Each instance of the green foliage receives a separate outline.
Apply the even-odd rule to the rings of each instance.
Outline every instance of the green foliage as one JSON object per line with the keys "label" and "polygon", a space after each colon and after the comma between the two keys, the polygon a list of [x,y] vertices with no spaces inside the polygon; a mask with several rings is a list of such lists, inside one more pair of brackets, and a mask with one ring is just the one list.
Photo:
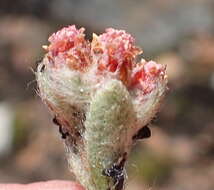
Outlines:
{"label": "green foliage", "polygon": [[[172,171],[172,161],[169,157],[165,156],[163,157],[148,150],[147,151],[143,151],[139,149],[138,148],[138,152],[133,152],[132,158],[131,159],[129,163],[128,169],[130,170],[131,175],[136,175],[139,181],[143,181],[152,186],[153,185],[161,185],[165,183],[168,179],[169,178]],[[132,166],[135,165],[137,166],[137,168]]]}
{"label": "green foliage", "polygon": [[13,148],[16,152],[17,151],[22,147],[24,146],[27,140],[28,135],[28,131],[29,127],[27,121],[23,118],[21,114],[17,113],[16,114],[13,124]]}

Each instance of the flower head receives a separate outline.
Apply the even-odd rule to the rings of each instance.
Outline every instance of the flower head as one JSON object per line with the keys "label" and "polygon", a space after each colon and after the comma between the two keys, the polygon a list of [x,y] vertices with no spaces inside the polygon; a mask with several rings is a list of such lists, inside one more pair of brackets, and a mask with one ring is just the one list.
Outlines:
{"label": "flower head", "polygon": [[49,46],[45,48],[48,52],[49,58],[55,66],[59,66],[63,64],[68,64],[71,69],[80,70],[85,70],[85,69],[90,63],[90,47],[89,42],[85,40],[84,28],[80,28],[79,31],[74,25],[66,27],[65,27],[59,31],[51,35],[48,40],[49,40],[50,44]]}
{"label": "flower head", "polygon": [[[49,40],[50,45],[45,47],[47,52],[43,60],[39,65],[36,73],[40,96],[54,115],[54,122],[59,126],[68,151],[68,160],[70,165],[78,180],[84,185],[87,190],[105,190],[109,189],[116,190],[123,187],[124,175],[124,165],[131,148],[137,137],[145,135],[138,135],[136,133],[149,130],[141,130],[141,128],[149,123],[156,113],[164,96],[167,86],[166,67],[153,61],[146,62],[143,58],[140,62],[136,62],[136,57],[143,52],[139,47],[135,46],[135,42],[134,38],[123,30],[117,30],[112,28],[106,29],[105,33],[99,35],[93,34],[93,38],[91,43],[85,39],[84,28],[78,29],[73,25],[62,29],[50,36]],[[113,175],[115,167],[119,168],[120,182],[117,176]]]}
{"label": "flower head", "polygon": [[101,34],[100,36],[94,35],[93,37],[91,51],[92,49],[92,55],[94,60],[97,65],[98,71],[100,71],[100,73],[105,72],[112,72],[116,74],[120,80],[124,82],[126,84],[128,84],[130,80],[131,71],[133,67],[135,64],[135,57],[142,52],[139,48],[135,46],[134,42],[134,38],[123,30],[116,30],[112,28],[108,28],[105,33]]}

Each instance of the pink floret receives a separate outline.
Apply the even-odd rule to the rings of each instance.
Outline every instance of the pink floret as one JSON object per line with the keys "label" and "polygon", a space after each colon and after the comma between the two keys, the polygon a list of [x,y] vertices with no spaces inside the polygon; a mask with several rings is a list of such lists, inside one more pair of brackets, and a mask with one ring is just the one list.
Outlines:
{"label": "pink floret", "polygon": [[121,67],[127,67],[129,68],[133,66],[131,64],[135,56],[141,52],[135,45],[134,47],[134,38],[123,30],[116,30],[112,28],[108,28],[107,30],[106,28],[106,32],[99,36],[100,41],[101,45],[104,49],[104,53],[106,53],[108,57],[108,61],[103,63],[102,62],[100,63],[105,65],[109,71],[114,72]]}
{"label": "pink floret", "polygon": [[58,55],[59,52],[63,52],[67,51],[72,48],[78,43],[82,41],[83,38],[84,40],[84,28],[79,29],[76,29],[75,25],[73,25],[71,26],[65,27],[57,32],[51,35],[48,40],[49,40],[50,44],[51,43],[48,49],[48,50],[52,52],[54,56]]}
{"label": "pink floret", "polygon": [[135,67],[132,74],[132,78],[131,87],[134,87],[142,90],[144,94],[150,93],[156,86],[157,82],[163,79],[164,79],[166,66],[159,64],[155,63],[157,62],[151,61],[147,62],[143,60],[143,62]]}
{"label": "pink floret", "polygon": [[59,67],[61,65],[66,64],[71,68],[75,70],[79,70],[83,71],[90,63],[90,47],[89,43],[85,39],[84,28],[77,29],[74,24],[71,26],[65,27],[50,36],[49,39],[50,44],[48,48],[47,49],[49,52],[49,58],[55,63],[55,67]]}
{"label": "pink floret", "polygon": [[147,62],[144,66],[144,68],[145,74],[155,77],[160,76],[158,75],[162,72],[164,72],[162,71],[166,69],[162,66],[164,65],[158,64],[157,63],[153,61],[151,61]]}
{"label": "pink floret", "polygon": [[92,55],[96,61],[96,63],[98,66],[98,70],[103,71],[108,71],[117,73],[119,79],[123,81],[126,85],[128,83],[129,79],[130,72],[132,68],[135,63],[135,57],[142,52],[139,48],[135,46],[134,42],[135,42],[134,38],[123,30],[117,30],[112,28],[108,28],[105,33],[102,34],[92,41]]}

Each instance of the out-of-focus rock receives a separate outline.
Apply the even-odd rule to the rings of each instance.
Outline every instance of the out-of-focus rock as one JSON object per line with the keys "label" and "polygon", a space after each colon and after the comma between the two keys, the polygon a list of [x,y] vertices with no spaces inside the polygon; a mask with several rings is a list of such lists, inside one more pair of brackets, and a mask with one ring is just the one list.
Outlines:
{"label": "out-of-focus rock", "polygon": [[209,190],[213,189],[214,184],[212,180],[214,176],[214,167],[212,163],[210,166],[211,167],[197,166],[193,167],[195,168],[187,167],[182,167],[178,169],[175,171],[173,179],[174,183],[170,185],[170,188],[168,189],[174,189],[174,187],[177,187],[178,190],[182,189],[193,190],[197,189],[204,190]]}
{"label": "out-of-focus rock", "polygon": [[173,139],[173,144],[171,146],[174,148],[171,148],[171,155],[173,155],[174,160],[178,162],[178,163],[187,164],[195,161],[198,157],[197,152],[198,154],[197,146],[194,141],[194,139],[192,139],[192,140],[186,137],[178,136]]}
{"label": "out-of-focus rock", "polygon": [[0,37],[1,35],[0,47],[4,48],[10,47],[11,54],[9,60],[11,60],[16,70],[20,72],[29,72],[30,68],[34,66],[36,60],[42,49],[41,47],[46,41],[48,35],[49,27],[45,24],[35,18],[29,17],[19,17],[9,16],[1,18],[0,27]]}
{"label": "out-of-focus rock", "polygon": [[[21,103],[16,103],[14,107],[14,118],[11,122],[11,129],[13,133],[12,137],[10,138],[6,135],[4,136],[6,140],[10,140],[10,144],[11,150],[9,159],[3,160],[6,165],[1,165],[0,170],[0,183],[5,182],[16,183],[28,183],[36,181],[46,180],[53,179],[57,179],[72,180],[72,175],[69,171],[68,164],[67,164],[63,146],[60,142],[61,135],[58,132],[58,127],[49,121],[52,119],[50,119],[44,107],[35,100],[31,100],[29,101],[25,101]],[[1,128],[4,115],[0,105],[0,125],[0,149],[1,147],[4,133],[4,130]],[[4,177],[1,176],[4,174]]]}
{"label": "out-of-focus rock", "polygon": [[[15,99],[19,99],[23,97],[34,93],[33,89],[28,91],[29,84],[33,84],[34,75],[31,68],[35,68],[36,62],[39,58],[39,56],[42,52],[42,46],[46,41],[48,35],[49,27],[42,21],[32,17],[14,16],[1,16],[0,27],[0,34],[1,38],[0,43],[0,89],[5,89],[0,91],[0,97],[8,100],[12,98]],[[33,85],[30,85],[31,88]]]}
{"label": "out-of-focus rock", "polygon": [[151,139],[150,139],[146,142],[144,142],[150,150],[154,151],[157,155],[162,156],[167,156],[171,158],[174,162],[181,163],[188,163],[197,159],[197,152],[198,154],[197,146],[194,142],[194,140],[192,140],[184,136],[183,137],[179,135],[178,136],[174,136],[173,138],[169,136],[160,129],[156,128],[152,129],[153,134]]}
{"label": "out-of-focus rock", "polygon": [[211,75],[210,80],[210,86],[213,91],[214,89],[214,71]]}
{"label": "out-of-focus rock", "polygon": [[172,48],[174,44],[179,43],[179,41],[189,35],[205,31],[211,32],[214,25],[213,21],[212,0],[198,1],[186,0],[188,1],[168,0],[162,1],[158,0],[152,1],[138,1],[120,0],[116,1],[110,0],[109,1],[103,0],[91,0],[90,2],[86,0],[80,0],[76,1],[64,0],[59,1],[55,0],[51,2],[51,15],[56,18],[69,22],[71,18],[81,23],[95,28],[100,31],[107,27],[123,28],[133,34],[137,38],[137,42],[144,46],[145,54],[151,53],[151,54],[164,51],[169,48]]}
{"label": "out-of-focus rock", "polygon": [[3,102],[5,103],[0,103],[0,157],[3,156],[4,156],[10,152],[12,147],[13,137],[13,128],[12,123],[13,125],[14,114],[11,108],[8,103]]}
{"label": "out-of-focus rock", "polygon": [[197,35],[195,35],[192,39],[188,39],[184,41],[180,44],[180,54],[183,58],[187,64],[188,72],[187,74],[192,83],[198,84],[202,84],[207,85],[208,80],[209,81],[211,82],[211,89],[212,87],[212,76],[214,69],[214,38],[211,34],[205,33],[201,33]]}
{"label": "out-of-focus rock", "polygon": [[196,36],[195,38],[191,40],[187,40],[186,42],[183,42],[183,44],[181,47],[182,50],[183,48],[182,54],[185,58],[187,60],[190,62],[194,62],[192,63],[197,64],[203,69],[202,72],[205,69],[209,70],[210,69],[214,69],[214,37],[206,33],[201,33],[201,34]]}
{"label": "out-of-focus rock", "polygon": [[141,142],[144,143],[147,145],[148,149],[150,149],[157,154],[161,156],[169,155],[171,154],[171,150],[172,140],[169,136],[160,129],[156,128],[158,127],[153,127],[152,130],[152,138],[149,139],[145,142]]}

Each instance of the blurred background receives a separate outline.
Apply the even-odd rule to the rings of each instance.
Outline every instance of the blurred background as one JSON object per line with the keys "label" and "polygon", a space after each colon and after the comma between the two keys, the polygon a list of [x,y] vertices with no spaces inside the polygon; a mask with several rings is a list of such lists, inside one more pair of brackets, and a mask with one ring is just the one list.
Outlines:
{"label": "blurred background", "polygon": [[167,69],[169,77],[169,90],[163,106],[157,118],[151,124],[152,138],[138,142],[132,153],[127,166],[128,174],[127,190],[214,190],[214,184],[214,41],[214,0],[98,0],[0,0],[0,7],[0,183],[25,183],[43,180],[58,179],[64,179],[69,180],[74,179],[68,169],[62,142],[55,126],[51,122],[52,118],[36,93],[35,77],[33,71],[36,67],[36,63],[45,53],[42,49],[42,45],[47,44],[47,39],[50,34],[63,26],[71,24],[86,28],[87,36],[90,40],[93,31],[98,34],[108,27],[113,27],[119,29],[124,29],[135,37],[137,44],[144,49],[144,58],[151,59],[167,65]]}

